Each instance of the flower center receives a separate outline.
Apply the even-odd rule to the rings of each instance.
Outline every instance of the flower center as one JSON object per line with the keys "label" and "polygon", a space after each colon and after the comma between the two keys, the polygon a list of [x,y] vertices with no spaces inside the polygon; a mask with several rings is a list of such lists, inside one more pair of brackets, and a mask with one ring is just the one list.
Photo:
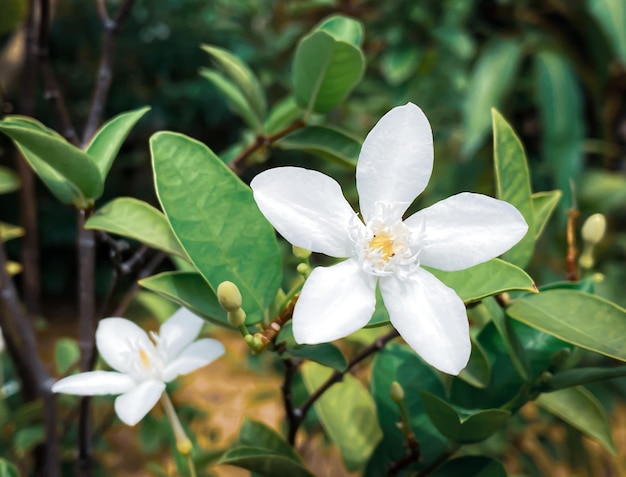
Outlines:
{"label": "flower center", "polygon": [[387,231],[381,231],[377,234],[373,234],[372,238],[369,243],[369,248],[373,251],[379,251],[381,255],[381,260],[386,261],[395,256],[394,247],[394,239]]}
{"label": "flower center", "polygon": [[149,369],[151,363],[147,353],[143,348],[139,348],[138,352],[141,363],[143,365],[144,369]]}

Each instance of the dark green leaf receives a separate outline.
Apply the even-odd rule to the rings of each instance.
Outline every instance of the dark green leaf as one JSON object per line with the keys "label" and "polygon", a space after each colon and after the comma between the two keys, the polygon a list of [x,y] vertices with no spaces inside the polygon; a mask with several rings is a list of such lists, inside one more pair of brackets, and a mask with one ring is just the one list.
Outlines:
{"label": "dark green leaf", "polygon": [[448,461],[439,469],[432,473],[432,477],[507,477],[506,471],[503,465],[498,461],[489,457],[481,456],[464,456],[459,458]]}
{"label": "dark green leaf", "polygon": [[344,41],[360,48],[363,40],[363,27],[360,22],[352,18],[346,17],[342,15],[333,15],[323,20],[315,29],[324,31],[330,34],[338,40]]}
{"label": "dark green leaf", "polygon": [[288,457],[257,447],[235,447],[226,451],[217,462],[217,464],[237,466],[267,477],[285,476],[294,477],[315,477],[304,466]]}
{"label": "dark green leaf", "polygon": [[515,206],[523,216],[528,225],[528,231],[521,241],[503,255],[504,259],[522,268],[526,267],[532,257],[535,240],[535,213],[533,205],[529,171],[525,152],[520,140],[511,127],[498,111],[492,110],[494,142],[494,162],[496,178],[496,187],[497,197]]}
{"label": "dark green leaf", "polygon": [[602,298],[583,292],[573,290],[555,289],[523,297],[516,300],[506,310],[509,316],[569,343],[619,360],[626,361],[626,342],[623,338],[626,334],[626,310]]}
{"label": "dark green leaf", "polygon": [[473,338],[471,338],[472,346],[471,354],[467,366],[463,369],[459,375],[459,378],[477,388],[485,388],[489,383],[491,372],[491,366],[487,357],[479,342]]}
{"label": "dark green leaf", "polygon": [[361,140],[340,130],[328,127],[318,126],[308,126],[302,129],[297,130],[289,134],[275,144],[282,149],[295,150],[301,150],[309,152],[329,161],[337,163],[351,169],[355,168],[362,142]]}
{"label": "dark green leaf", "polygon": [[11,463],[7,459],[0,457],[0,477],[20,477],[20,474],[16,466]]}
{"label": "dark green leaf", "polygon": [[0,194],[9,193],[19,189],[20,185],[20,181],[18,175],[10,169],[0,166]]}
{"label": "dark green leaf", "polygon": [[133,127],[150,108],[144,106],[143,108],[120,114],[108,121],[99,129],[91,140],[86,149],[86,153],[93,158],[95,164],[100,172],[101,178],[105,181],[111,167],[123,143]]}
{"label": "dark green leaf", "polygon": [[168,132],[161,132],[152,136],[150,142],[157,193],[163,210],[174,232],[186,253],[198,270],[214,290],[222,281],[229,280],[236,284],[242,292],[243,308],[248,316],[247,322],[251,324],[258,322],[264,317],[265,310],[273,301],[281,281],[281,263],[275,232],[257,208],[250,189],[238,179],[218,157],[203,144],[180,134]]}
{"label": "dark green leaf", "polygon": [[546,386],[548,392],[575,386],[580,385],[589,384],[605,380],[626,376],[626,366],[617,366],[619,367],[596,368],[579,368],[569,369],[559,372],[550,379]]}
{"label": "dark green leaf", "polygon": [[29,426],[17,429],[12,438],[13,445],[17,455],[23,458],[38,444],[44,441],[45,437],[45,432],[42,426],[38,425],[33,426]]}
{"label": "dark green leaf", "polygon": [[423,54],[415,45],[402,45],[402,46],[386,50],[382,55],[380,64],[382,73],[388,82],[392,85],[398,85],[411,77],[416,71]]}
{"label": "dark green leaf", "polygon": [[270,111],[263,127],[265,133],[271,135],[287,127],[302,116],[303,112],[297,104],[295,100],[292,96],[288,96],[276,104]]}
{"label": "dark green leaf", "polygon": [[301,463],[300,457],[294,449],[282,436],[262,422],[256,421],[246,417],[241,427],[239,435],[239,443],[244,446],[259,447],[283,456],[290,458],[296,462]]}
{"label": "dark green leaf", "polygon": [[626,64],[626,4],[621,0],[589,0],[587,3],[591,14],[594,15],[603,28],[607,36],[611,42],[615,50],[616,55],[622,60],[622,63]]}
{"label": "dark green leaf", "polygon": [[547,192],[532,193],[532,201],[534,213],[535,235],[536,240],[540,236],[544,228],[559,202],[563,193],[559,190],[554,190]]}
{"label": "dark green leaf", "polygon": [[365,70],[365,60],[362,51],[350,43],[336,40],[333,36],[326,32],[318,30],[303,38],[297,46],[292,70],[294,91],[297,103],[304,109],[310,112],[325,113],[339,105],[359,82]]}
{"label": "dark green leaf", "polygon": [[61,338],[55,342],[55,362],[58,375],[65,375],[70,367],[77,362],[80,356],[80,351],[76,340],[69,338]]}
{"label": "dark green leaf", "polygon": [[[318,399],[314,405],[317,414],[326,432],[340,450],[344,462],[349,471],[353,471],[363,468],[381,437],[381,432],[376,419],[375,405],[370,395],[356,378],[347,373],[341,382],[335,384]],[[316,390],[329,378],[333,371],[316,363],[308,362],[303,365],[301,369],[303,378],[308,392],[312,393]]]}
{"label": "dark green leaf", "polygon": [[193,272],[164,272],[153,276],[139,280],[139,284],[144,287],[189,309],[195,313],[214,323],[224,326],[229,326],[226,316],[226,312],[220,306],[214,291],[206,282],[200,274]]}
{"label": "dark green leaf", "polygon": [[613,455],[618,454],[611,433],[611,425],[603,408],[594,395],[582,386],[578,386],[540,395],[536,401],[539,406],[565,421],[583,433],[600,443]]}
{"label": "dark green leaf", "polygon": [[347,365],[347,360],[343,353],[334,345],[330,343],[324,343],[316,345],[306,345],[298,347],[290,348],[282,355],[285,357],[295,357],[312,361],[336,370],[341,371],[345,370]]}
{"label": "dark green leaf", "polygon": [[101,230],[118,235],[134,239],[153,248],[177,255],[186,259],[186,255],[172,231],[164,214],[147,203],[130,197],[121,197],[115,199],[99,209],[86,221],[85,228]]}

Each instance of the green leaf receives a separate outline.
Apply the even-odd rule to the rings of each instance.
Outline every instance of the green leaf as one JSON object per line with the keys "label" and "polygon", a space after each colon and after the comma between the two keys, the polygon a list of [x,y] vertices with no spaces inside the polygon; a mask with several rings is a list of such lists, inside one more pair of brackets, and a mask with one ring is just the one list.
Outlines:
{"label": "green leaf", "polygon": [[483,456],[464,456],[447,462],[433,473],[431,477],[507,477],[506,471],[502,463],[492,458]]}
{"label": "green leaf", "polygon": [[626,4],[621,0],[589,0],[587,3],[591,13],[602,26],[607,36],[613,45],[616,55],[621,58],[622,62],[626,64]]}
{"label": "green leaf", "polygon": [[424,54],[414,45],[401,45],[397,47],[388,49],[382,53],[380,64],[381,72],[387,81],[392,85],[398,85],[407,80],[414,75]]}
{"label": "green leaf", "polygon": [[93,158],[95,164],[100,172],[101,178],[105,181],[111,167],[123,143],[133,127],[144,115],[151,108],[147,107],[143,107],[135,110],[120,114],[106,122],[95,134],[86,148],[85,152]]}
{"label": "green leaf", "polygon": [[347,360],[345,356],[338,347],[331,343],[325,343],[314,345],[298,345],[293,337],[292,328],[292,323],[290,322],[284,325],[278,338],[278,343],[284,343],[286,350],[282,355],[283,358],[294,357],[309,360],[339,371],[344,371],[347,366]]}
{"label": "green leaf", "polygon": [[[376,419],[375,405],[372,398],[359,381],[348,373],[342,381],[332,386],[314,404],[315,410],[326,432],[339,449],[347,469],[353,471],[363,468],[382,435]],[[313,393],[329,378],[333,371],[316,363],[308,362],[303,365],[301,369],[304,382],[309,393]]]}
{"label": "green leaf", "polygon": [[300,150],[309,152],[327,160],[351,169],[355,168],[358,157],[361,147],[362,141],[355,137],[337,129],[328,127],[318,126],[309,126],[292,132],[276,143],[279,148],[290,150]]}
{"label": "green leaf", "polygon": [[489,111],[493,107],[500,108],[515,79],[522,54],[522,42],[518,39],[511,39],[495,38],[486,45],[476,63],[470,77],[463,112],[465,135],[465,140],[463,151],[466,156],[471,156],[481,147],[489,131],[490,121]]}
{"label": "green leaf", "polygon": [[61,338],[56,341],[55,346],[55,361],[57,372],[61,376],[65,375],[71,366],[78,361],[80,355],[80,351],[76,340],[69,338]]}
{"label": "green leaf", "polygon": [[242,118],[251,129],[258,131],[261,129],[261,120],[252,109],[248,101],[242,92],[228,79],[219,73],[209,69],[203,68],[198,73],[211,82],[227,99],[232,110]]}
{"label": "green leaf", "polygon": [[516,300],[506,310],[507,314],[513,318],[571,344],[611,357],[621,360],[626,362],[626,310],[602,298],[580,291],[559,289],[555,289],[523,297]]}
{"label": "green leaf", "polygon": [[41,425],[35,425],[19,428],[17,429],[12,437],[12,441],[17,457],[23,458],[37,445],[43,442],[45,438],[45,431]]}
{"label": "green leaf", "polygon": [[487,356],[478,341],[471,337],[472,348],[470,358],[467,366],[463,369],[458,377],[473,386],[479,388],[485,388],[489,383],[491,375],[491,366]]}
{"label": "green leaf", "polygon": [[540,395],[536,401],[539,406],[560,418],[584,434],[599,442],[613,455],[617,455],[616,447],[611,434],[611,427],[607,415],[595,396],[582,386],[578,386]]}
{"label": "green leaf", "polygon": [[536,292],[533,280],[521,269],[512,264],[499,259],[493,259],[487,262],[460,271],[446,272],[424,267],[450,288],[454,289],[465,303],[475,302],[489,296],[512,290],[519,290],[531,292]]}
{"label": "green leaf", "polygon": [[626,376],[626,366],[617,366],[619,367],[601,368],[582,368],[566,369],[555,374],[545,386],[546,392],[554,391],[579,385],[589,384],[597,382]]}
{"label": "green leaf", "polygon": [[176,312],[179,308],[178,304],[167,298],[152,291],[140,290],[135,295],[134,301],[140,304],[150,315],[155,317],[160,323],[164,322]]}
{"label": "green leaf", "polygon": [[20,185],[20,181],[17,174],[11,170],[5,167],[0,166],[0,194],[3,194],[13,192],[19,189]]}
{"label": "green leaf", "polygon": [[360,80],[365,70],[365,59],[361,50],[350,43],[336,40],[333,36],[326,32],[317,30],[301,40],[296,49],[292,72],[294,91],[297,103],[304,109],[310,112],[326,113],[341,103]]}
{"label": "green leaf", "polygon": [[265,122],[263,128],[266,134],[271,135],[287,127],[302,116],[302,111],[292,96],[288,96],[280,101],[271,109]]}
{"label": "green leaf", "polygon": [[323,20],[315,29],[318,30],[324,31],[332,35],[335,39],[352,44],[357,47],[361,46],[363,39],[363,27],[360,22],[352,18],[346,17],[342,15],[332,15]]}
{"label": "green leaf", "polygon": [[528,264],[533,252],[535,240],[535,234],[534,211],[528,166],[523,146],[512,128],[496,109],[492,109],[494,141],[494,162],[496,177],[496,186],[497,198],[508,202],[516,207],[523,216],[528,225],[528,231],[521,241],[503,255],[504,259],[522,268]]}
{"label": "green leaf", "polygon": [[0,221],[0,243],[6,242],[12,239],[21,237],[25,234],[25,230],[21,227],[1,222]]}
{"label": "green leaf", "polygon": [[257,78],[247,65],[236,56],[224,49],[215,46],[204,44],[201,48],[212,57],[226,77],[232,81],[243,95],[258,119],[258,124],[262,123],[266,115],[267,107],[265,95],[262,87]]}
{"label": "green leaf", "polygon": [[20,477],[20,473],[16,466],[11,463],[7,459],[0,457],[0,477]]}
{"label": "green leaf", "polygon": [[247,322],[253,324],[263,319],[265,310],[273,301],[281,281],[281,260],[274,230],[258,210],[249,187],[242,183],[214,153],[203,144],[179,133],[161,132],[152,136],[150,141],[157,194],[164,212],[186,254],[214,291],[222,281],[229,280],[236,284],[242,293],[244,310],[247,314]]}
{"label": "green leaf", "polygon": [[576,74],[564,56],[549,51],[545,51],[535,55],[535,69],[534,73],[535,91],[535,101],[540,113],[542,132],[542,151],[543,159],[551,168],[557,188],[561,189],[564,194],[563,206],[570,207],[573,202],[571,194],[570,181],[577,179],[582,170],[583,162],[583,154],[582,147],[585,136],[585,117],[583,107],[583,96]]}
{"label": "green leaf", "polygon": [[618,210],[621,211],[626,200],[626,175],[613,172],[596,170],[592,171],[586,171],[581,180],[580,194],[581,200],[593,205],[595,210],[603,210],[609,212]]}
{"label": "green leaf", "polygon": [[532,193],[532,201],[534,213],[535,234],[535,238],[538,239],[560,200],[562,195],[560,189],[547,192]]}
{"label": "green leaf", "polygon": [[228,449],[222,456],[216,464],[237,466],[267,477],[283,476],[296,477],[315,477],[303,465],[286,456],[277,454],[271,451],[257,447],[250,447],[245,446]]}
{"label": "green leaf", "polygon": [[101,230],[118,235],[134,239],[150,247],[185,258],[186,255],[172,231],[164,214],[149,204],[140,200],[128,197],[121,197],[115,199],[99,209],[86,221],[85,228]]}
{"label": "green leaf", "polygon": [[459,411],[444,400],[426,391],[421,391],[425,409],[429,417],[442,434],[449,438],[452,442],[467,444],[481,442],[503,427],[512,413],[499,409],[488,409],[472,412],[463,410]]}
{"label": "green leaf", "polygon": [[22,152],[30,165],[56,196],[65,203],[73,203],[78,207],[85,207],[103,193],[103,181],[99,171],[91,157],[66,141],[60,136],[33,119],[19,116],[8,116],[0,122],[0,131],[10,137]]}
{"label": "green leaf", "polygon": [[241,427],[239,435],[239,443],[244,446],[259,447],[283,456],[290,458],[296,462],[302,462],[300,457],[293,447],[279,434],[273,429],[261,422],[246,417]]}
{"label": "green leaf", "polygon": [[189,309],[195,313],[214,323],[224,326],[230,326],[227,320],[226,313],[221,307],[213,290],[199,273],[191,272],[164,272],[153,276],[139,280],[140,285],[164,297]]}

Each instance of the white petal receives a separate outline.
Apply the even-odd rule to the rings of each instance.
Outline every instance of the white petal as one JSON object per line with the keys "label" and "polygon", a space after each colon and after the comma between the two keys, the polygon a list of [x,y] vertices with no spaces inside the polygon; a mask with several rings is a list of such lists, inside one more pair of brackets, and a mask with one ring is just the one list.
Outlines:
{"label": "white petal", "polygon": [[522,239],[528,230],[528,226],[520,212],[509,203],[476,193],[461,193],[450,197],[416,213],[407,219],[405,223],[417,234],[424,233],[426,244],[419,256],[420,264],[447,271],[461,270],[485,262],[502,254]]}
{"label": "white petal", "polygon": [[366,325],[369,321],[374,311],[376,301],[375,296],[375,281],[374,277],[363,272],[358,261],[353,258],[330,267],[319,267],[313,270],[303,287],[293,313],[293,331],[296,342],[302,344],[315,344],[329,342],[346,336]]}
{"label": "white petal", "polygon": [[255,201],[263,214],[279,233],[292,244],[305,249],[335,257],[347,257],[354,254],[354,246],[349,234],[349,228],[356,215],[352,208],[343,196],[340,185],[333,179],[319,172],[295,167],[281,167],[265,171],[254,178],[251,183]]}
{"label": "white petal", "polygon": [[204,323],[204,321],[185,307],[181,307],[166,321],[160,326],[157,348],[167,363],[174,358],[188,345],[197,337]]}
{"label": "white petal", "polygon": [[167,366],[164,372],[164,379],[167,383],[179,375],[187,374],[210,363],[224,354],[224,347],[219,341],[212,339],[204,338],[193,343],[186,348],[171,362]]}
{"label": "white petal", "polygon": [[114,407],[117,415],[127,425],[133,426],[139,422],[154,406],[165,389],[165,383],[155,380],[150,380],[142,383],[132,390],[120,396],[115,399]]}
{"label": "white petal", "polygon": [[135,363],[139,361],[138,346],[150,351],[154,346],[143,329],[129,320],[122,318],[113,317],[111,318],[106,318],[100,321],[96,333],[96,341],[97,347],[102,357],[111,367],[120,372],[128,374],[133,367]]}
{"label": "white petal", "polygon": [[52,385],[52,392],[88,396],[95,395],[118,394],[125,393],[136,387],[135,381],[128,375],[115,372],[99,371],[92,371],[69,376],[58,381]]}
{"label": "white petal", "polygon": [[382,117],[370,132],[364,141],[357,164],[356,179],[361,213],[366,223],[374,216],[377,202],[387,204],[393,208],[393,219],[398,220],[414,200],[425,188],[431,176],[433,164],[433,139],[429,122],[420,108],[410,102],[403,106],[394,108]]}
{"label": "white petal", "polygon": [[469,326],[463,301],[453,291],[425,270],[419,268],[410,279],[401,280],[393,276],[382,278],[379,283],[384,302],[389,312],[391,322],[406,342],[428,363],[438,369],[449,374],[456,375],[465,367],[469,359],[471,348],[469,333]]}

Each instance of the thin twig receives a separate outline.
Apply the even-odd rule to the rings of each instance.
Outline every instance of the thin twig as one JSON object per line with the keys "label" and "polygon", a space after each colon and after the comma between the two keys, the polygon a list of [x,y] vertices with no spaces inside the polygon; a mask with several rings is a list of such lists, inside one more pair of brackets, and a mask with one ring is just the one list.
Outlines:
{"label": "thin twig", "polygon": [[574,208],[567,210],[567,231],[566,235],[567,239],[567,249],[566,262],[567,280],[574,282],[579,280],[579,271],[577,262],[578,250],[576,244],[576,223],[579,216],[579,211]]}

